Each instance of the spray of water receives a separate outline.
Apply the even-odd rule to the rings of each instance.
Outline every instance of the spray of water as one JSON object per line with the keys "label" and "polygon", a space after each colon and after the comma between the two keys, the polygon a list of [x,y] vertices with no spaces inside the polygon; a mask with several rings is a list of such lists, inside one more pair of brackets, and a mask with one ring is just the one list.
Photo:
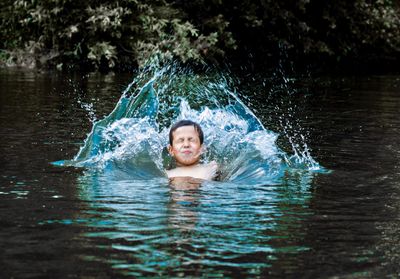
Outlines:
{"label": "spray of water", "polygon": [[304,168],[315,170],[320,167],[313,159],[306,147],[303,152],[299,152],[294,147],[295,155],[289,156],[276,145],[278,135],[266,129],[261,122],[241,100],[236,93],[230,78],[221,74],[209,71],[199,74],[190,69],[171,64],[160,68],[148,68],[139,73],[133,81],[126,88],[113,111],[102,120],[95,122],[83,145],[73,160],[63,163],[81,167],[86,167],[106,171],[127,173],[136,178],[152,178],[165,175],[165,171],[173,162],[166,151],[169,127],[179,119],[190,119],[199,123],[204,131],[207,150],[202,159],[205,163],[214,159],[219,164],[222,175],[222,180],[240,183],[277,183],[286,170],[300,165]]}

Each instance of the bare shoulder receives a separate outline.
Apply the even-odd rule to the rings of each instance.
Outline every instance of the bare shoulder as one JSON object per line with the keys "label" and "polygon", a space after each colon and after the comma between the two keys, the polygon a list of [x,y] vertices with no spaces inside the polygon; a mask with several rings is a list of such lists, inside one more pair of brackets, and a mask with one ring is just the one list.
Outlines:
{"label": "bare shoulder", "polygon": [[169,170],[166,170],[167,177],[169,178],[174,177],[179,175],[177,175],[178,173],[177,169],[173,169]]}

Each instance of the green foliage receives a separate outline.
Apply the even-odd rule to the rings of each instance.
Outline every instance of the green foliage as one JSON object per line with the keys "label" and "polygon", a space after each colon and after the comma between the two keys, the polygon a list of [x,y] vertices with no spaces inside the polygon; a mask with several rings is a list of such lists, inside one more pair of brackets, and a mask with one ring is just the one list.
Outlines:
{"label": "green foliage", "polygon": [[305,0],[294,1],[290,0],[277,1],[271,0],[245,0],[215,1],[198,0],[194,2],[182,0],[179,4],[192,16],[194,24],[201,24],[204,18],[220,14],[229,19],[230,29],[237,42],[237,46],[242,55],[244,51],[251,51],[258,59],[277,56],[282,48],[291,53],[292,57],[311,58],[317,61],[324,59],[339,60],[350,59],[367,59],[374,55],[376,58],[399,54],[400,38],[400,12],[398,2],[387,0],[370,1],[366,0],[345,1]]}
{"label": "green foliage", "polygon": [[174,7],[163,0],[147,1],[126,0],[122,1],[98,1],[94,0],[84,1],[62,0],[18,0],[3,3],[2,15],[1,25],[2,29],[1,34],[6,40],[2,42],[1,48],[6,49],[11,57],[7,63],[19,64],[29,56],[33,67],[37,64],[44,66],[49,65],[59,66],[79,64],[96,68],[115,68],[121,63],[142,66],[150,57],[155,55],[162,59],[176,58],[185,61],[192,60],[201,61],[205,52],[212,50],[216,53],[224,53],[217,44],[225,29],[220,29],[207,33],[202,32],[185,18],[180,10]]}
{"label": "green foliage", "polygon": [[95,69],[111,69],[120,67],[143,66],[150,57],[161,59],[177,59],[183,61],[221,60],[225,57],[246,57],[245,53],[250,52],[260,59],[277,56],[281,47],[296,57],[318,61],[329,60],[336,61],[356,59],[377,59],[391,57],[399,58],[400,42],[400,20],[399,5],[396,1],[384,0],[371,1],[367,0],[344,1],[306,0],[293,1],[253,0],[115,0],[102,1],[96,0],[79,1],[69,0],[3,0],[0,6],[0,34],[3,39],[0,43],[1,54],[0,59],[6,63],[29,66],[56,66],[60,68],[72,65],[78,65]]}

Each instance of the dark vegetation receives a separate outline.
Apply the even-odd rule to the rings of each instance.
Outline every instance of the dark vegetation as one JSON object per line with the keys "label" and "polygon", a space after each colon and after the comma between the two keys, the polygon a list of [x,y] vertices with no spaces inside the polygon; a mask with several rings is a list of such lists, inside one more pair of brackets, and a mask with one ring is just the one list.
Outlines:
{"label": "dark vegetation", "polygon": [[347,68],[350,64],[355,69],[369,67],[394,68],[400,57],[400,9],[398,1],[382,0],[375,1],[361,0],[348,1],[306,0],[192,0],[88,0],[84,1],[68,0],[2,0],[0,6],[0,30],[2,39],[0,43],[0,60],[3,65],[61,69],[114,70],[126,71],[142,65],[151,59],[175,59],[185,62],[200,62],[248,64],[257,67],[274,67],[283,56],[300,65],[310,65],[320,69]]}

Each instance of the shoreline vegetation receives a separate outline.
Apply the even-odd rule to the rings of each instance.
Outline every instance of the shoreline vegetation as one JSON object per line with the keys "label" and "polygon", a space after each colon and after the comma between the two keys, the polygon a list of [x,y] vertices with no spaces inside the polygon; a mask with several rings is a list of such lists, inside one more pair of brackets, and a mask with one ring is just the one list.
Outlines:
{"label": "shoreline vegetation", "polygon": [[3,67],[21,67],[37,69],[81,70],[90,71],[128,71],[143,66],[152,57],[163,61],[172,59],[187,63],[203,63],[222,64],[227,62],[238,65],[249,65],[262,69],[275,67],[284,58],[288,61],[323,71],[335,69],[359,70],[368,68],[388,70],[395,70],[400,58],[400,4],[396,1],[383,0],[373,1],[359,0],[351,1],[341,0],[337,1],[303,0],[298,1],[246,0],[197,0],[193,1],[173,0],[113,0],[105,1],[91,0],[85,1],[63,0],[3,0],[0,6],[1,24],[0,63]]}

